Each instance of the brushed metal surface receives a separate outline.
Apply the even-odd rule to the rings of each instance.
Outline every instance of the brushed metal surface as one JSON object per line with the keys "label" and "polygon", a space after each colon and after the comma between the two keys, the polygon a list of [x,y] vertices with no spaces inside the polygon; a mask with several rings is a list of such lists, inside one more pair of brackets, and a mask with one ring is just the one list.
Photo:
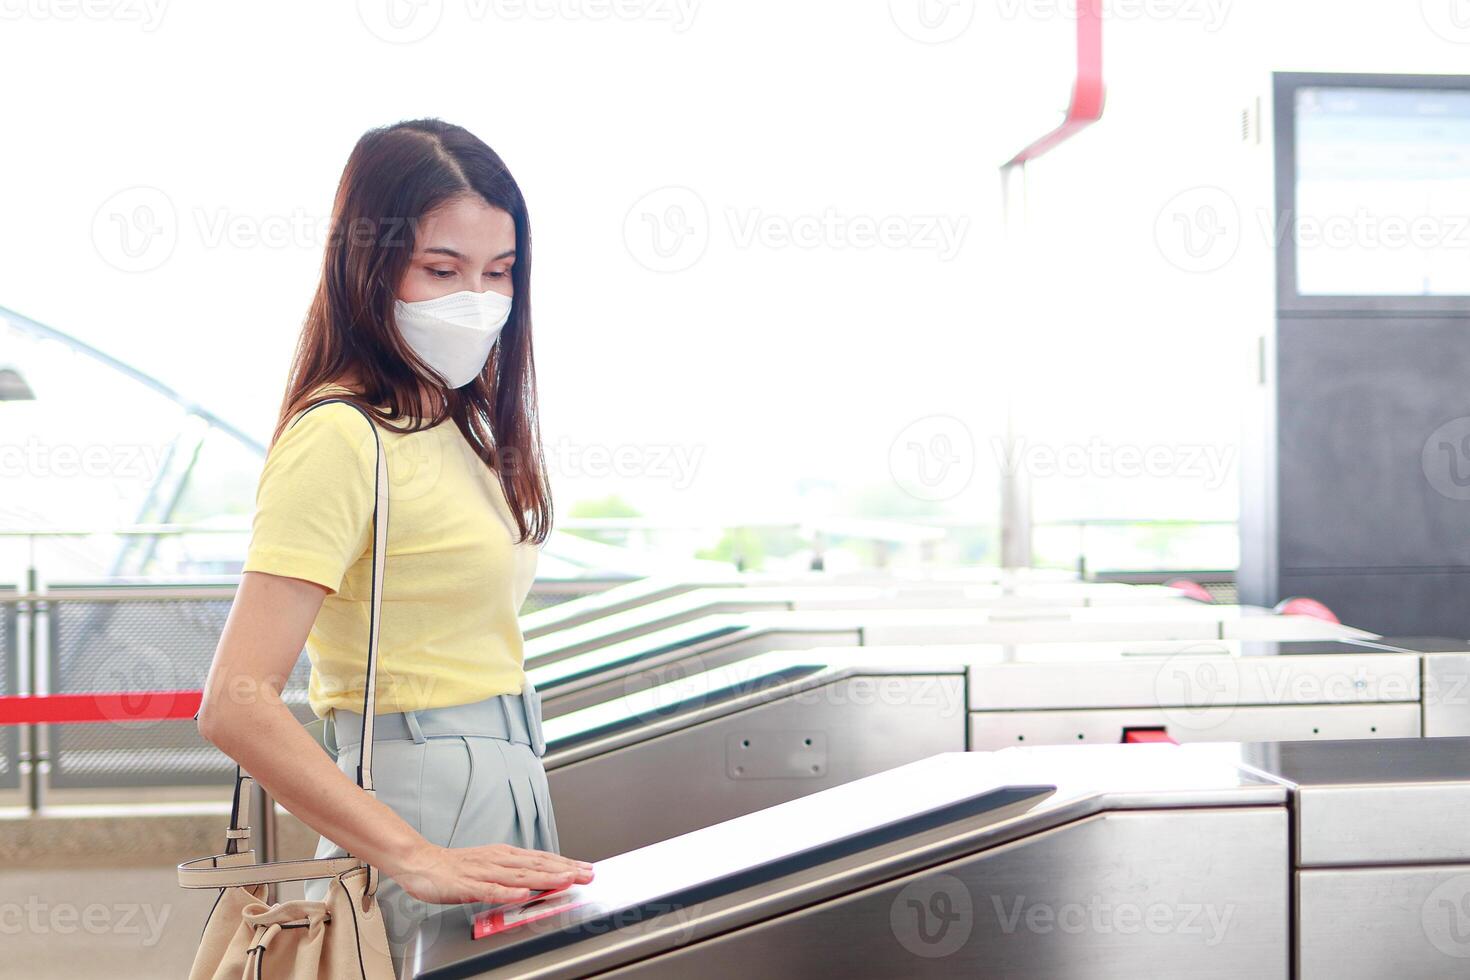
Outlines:
{"label": "brushed metal surface", "polygon": [[[849,663],[854,652],[862,648],[843,648],[835,663],[816,662],[807,654],[769,653],[612,700],[575,712],[568,712],[546,720],[543,727],[548,749],[543,764],[549,769],[692,726],[834,681],[837,677],[885,671],[896,674],[922,672],[918,666],[894,669],[886,665]],[[959,673],[953,668],[938,673]]]}
{"label": "brushed metal surface", "polygon": [[1371,785],[1300,787],[1297,792],[1298,836],[1298,862],[1300,867],[1470,861],[1470,835],[1467,831],[1466,815],[1470,813],[1470,781],[1414,783],[1402,779]]}
{"label": "brushed metal surface", "polygon": [[[633,661],[609,663],[604,668],[542,690],[543,717],[550,719],[640,692],[775,651],[829,647],[855,647],[861,644],[861,633],[855,628],[819,627],[805,628],[793,622],[789,628],[751,628],[715,637],[676,645]],[[659,636],[652,634],[631,642],[636,644]],[[575,664],[578,658],[569,658],[564,664]]]}
{"label": "brushed metal surface", "polygon": [[[487,950],[525,950],[500,975],[559,977],[590,975],[805,908],[982,851],[994,851],[1109,811],[1194,811],[1214,816],[1249,809],[1274,814],[1284,835],[1287,787],[1241,766],[1241,745],[1115,746],[1016,749],[994,753],[949,753],[931,757],[601,861],[595,882],[566,892],[574,906],[502,936],[476,941],[468,936],[468,906],[429,919],[418,938],[412,959],[424,969],[443,968],[455,971]],[[817,867],[784,872],[778,878],[701,892],[696,902],[630,918],[610,914],[641,907],[688,886],[780,859],[783,855],[1000,786],[1045,785],[1056,789],[1008,812],[906,830],[905,834]],[[568,949],[537,952],[538,937],[574,929],[580,938]],[[1105,858],[1100,877],[1086,892],[1114,888],[1127,863]],[[1252,842],[1251,848],[1271,857],[1286,882],[1285,851]],[[1253,861],[1214,855],[1209,866],[1228,881],[1229,866]],[[1209,885],[1213,874],[1190,874],[1190,888]],[[1198,844],[1193,833],[1188,847],[1203,854],[1210,850]],[[1150,850],[1159,851],[1156,833]]]}
{"label": "brushed metal surface", "polygon": [[[695,590],[666,598],[527,640],[524,645],[525,664],[531,667],[549,664],[601,647],[629,640],[711,615],[785,611],[790,610],[790,590],[716,588]],[[861,590],[869,602],[877,603],[881,594],[876,589]]]}
{"label": "brushed metal surface", "polygon": [[827,733],[823,730],[772,731],[762,728],[750,728],[726,736],[726,775],[732,779],[811,779],[824,777],[829,769]]}
{"label": "brushed metal surface", "polygon": [[1074,652],[1062,646],[1052,652],[1044,645],[1018,648],[1010,662],[976,662],[970,669],[970,701],[975,710],[1188,706],[1202,708],[1221,703],[1260,705],[1417,701],[1420,697],[1420,660],[1415,654],[1378,652],[1366,648],[1334,654],[1293,654],[1291,642],[1276,645],[1284,652],[1274,656],[1244,656],[1221,641],[1159,645],[1155,650],[1144,646],[1090,644]]}
{"label": "brushed metal surface", "polygon": [[970,717],[970,749],[986,751],[1021,745],[1070,745],[1120,742],[1126,728],[1162,727],[1177,742],[1250,742],[1283,740],[1396,738],[1419,736],[1420,707],[1413,703],[1355,705],[1332,704],[1322,705],[1240,706],[1229,705],[1200,709],[1135,708],[1100,710],[1022,711],[973,712]]}
{"label": "brushed metal surface", "polygon": [[[982,977],[1048,980],[1137,977],[1286,978],[1290,960],[1286,813],[1284,807],[1181,808],[1097,813],[1027,832],[1034,814],[1022,812],[1004,822],[1008,834],[990,842],[982,830],[959,836],[949,827],[743,893],[715,895],[693,907],[668,909],[651,921],[628,921],[624,927],[587,934],[575,945],[471,976],[550,979],[582,977],[655,978],[818,977]],[[627,859],[639,863],[658,860],[658,848]]]}
{"label": "brushed metal surface", "polygon": [[[533,633],[526,633],[525,661],[528,666],[539,666],[710,615],[739,614],[785,611],[865,611],[879,609],[991,609],[1030,611],[1057,608],[1099,606],[1175,606],[1182,615],[1196,614],[1200,605],[1183,597],[1177,590],[1160,586],[1141,586],[1118,583],[1044,583],[1008,589],[955,582],[909,586],[899,583],[888,585],[790,585],[695,588],[665,595],[638,593],[624,595],[624,603],[645,594],[650,598],[620,609],[610,600],[603,600],[608,610],[601,615],[564,618],[565,626],[553,630],[546,627],[545,617],[532,625]],[[587,613],[599,605],[589,604]]]}
{"label": "brushed metal surface", "polygon": [[1087,582],[1077,580],[1075,574],[1059,570],[972,568],[942,569],[916,574],[889,569],[788,575],[771,575],[707,569],[693,575],[643,577],[593,593],[520,616],[522,632],[527,640],[699,589],[784,589],[798,597],[815,590],[849,587],[902,591],[906,600],[922,601],[927,595],[940,603],[960,594],[981,605],[1101,605],[1170,603],[1180,598],[1179,590],[1157,585]]}
{"label": "brushed metal surface", "polygon": [[834,977],[994,978],[1001,980],[1124,980],[1158,977],[1226,980],[1284,978],[1289,974],[1287,835],[1284,809],[1231,811],[1177,810],[1101,814],[1003,847],[934,867],[617,969],[588,975],[628,980]]}
{"label": "brushed metal surface", "polygon": [[1464,816],[1470,809],[1470,737],[1432,739],[1386,739],[1369,742],[1297,742],[1242,747],[1249,767],[1293,786],[1297,819],[1297,862],[1300,867],[1425,863],[1470,860],[1470,834],[1466,833]]}
{"label": "brushed metal surface", "polygon": [[599,618],[700,588],[739,587],[744,583],[737,575],[730,575],[726,581],[698,581],[689,576],[678,577],[656,576],[641,578],[613,586],[592,594],[570,599],[519,617],[523,637],[528,640],[559,630],[583,624]]}
{"label": "brushed metal surface", "polygon": [[760,652],[823,645],[957,645],[1114,640],[1159,640],[1210,641],[1234,636],[1257,640],[1322,640],[1372,637],[1362,631],[1300,616],[1277,616],[1253,607],[1193,605],[994,609],[889,609],[764,613],[704,616],[528,669],[528,675],[542,694],[545,717],[552,717]]}
{"label": "brushed metal surface", "polygon": [[1443,865],[1348,869],[1303,870],[1296,875],[1297,974],[1303,980],[1439,980],[1470,976],[1470,865]]}
{"label": "brushed metal surface", "polygon": [[1423,658],[1423,732],[1426,737],[1443,737],[1470,736],[1470,653],[1464,652],[1426,653]]}
{"label": "brushed metal surface", "polygon": [[[959,675],[884,678],[889,694],[874,698],[872,678],[846,676],[798,695],[781,698],[564,765],[547,765],[562,850],[586,860],[597,860],[936,754],[965,749],[963,681]],[[727,749],[730,739],[784,738],[797,731],[821,735],[826,748],[822,771],[802,779],[730,775]]]}

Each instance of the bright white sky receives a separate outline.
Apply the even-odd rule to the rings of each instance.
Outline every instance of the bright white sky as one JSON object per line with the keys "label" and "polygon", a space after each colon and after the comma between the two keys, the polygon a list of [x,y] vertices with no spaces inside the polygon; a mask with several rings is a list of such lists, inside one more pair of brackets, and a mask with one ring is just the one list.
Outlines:
{"label": "bright white sky", "polygon": [[[288,358],[317,273],[323,224],[345,156],[367,127],[432,114],[472,128],[508,161],[530,201],[534,240],[534,309],[545,440],[558,459],[558,504],[619,489],[650,513],[677,521],[798,518],[804,480],[850,492],[913,479],[904,443],[957,435],[928,416],[953,416],[972,443],[976,475],[944,505],[957,519],[993,520],[995,451],[1007,386],[1020,392],[1026,438],[1056,451],[1165,447],[1180,472],[1170,478],[1115,478],[1104,462],[1073,479],[1038,482],[1037,516],[1233,518],[1239,403],[1270,265],[1247,246],[1221,270],[1184,270],[1155,234],[1172,199],[1199,186],[1229,187],[1248,214],[1241,176],[1269,162],[1239,147],[1238,109],[1265,86],[1265,69],[1451,72],[1470,64],[1470,39],[1437,3],[1300,0],[1112,0],[1104,37],[1109,97],[1105,120],[1030,169],[1030,251],[1006,260],[997,167],[1024,133],[1040,135],[1062,103],[1052,72],[1072,41],[1062,2],[687,0],[540,0],[226,4],[95,0],[112,17],[73,17],[68,0],[0,0],[0,123],[7,138],[0,192],[0,303],[71,333],[145,369],[264,439],[274,419]],[[620,480],[578,475],[586,447],[636,446],[654,469]],[[696,231],[687,250],[660,258],[648,223],[682,218]],[[136,258],[122,253],[119,222],[149,218],[167,233]],[[893,222],[898,244],[866,244],[860,222]],[[661,462],[666,446],[697,462],[693,479]],[[824,220],[815,244],[787,239]],[[418,13],[396,34],[386,13]],[[79,413],[107,409],[77,391]]]}

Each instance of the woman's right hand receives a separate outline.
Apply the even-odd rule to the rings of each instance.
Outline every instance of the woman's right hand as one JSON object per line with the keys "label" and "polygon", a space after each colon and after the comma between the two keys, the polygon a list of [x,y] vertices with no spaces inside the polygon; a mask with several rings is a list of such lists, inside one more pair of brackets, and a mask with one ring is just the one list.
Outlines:
{"label": "woman's right hand", "polygon": [[548,852],[524,849],[504,844],[450,848],[435,845],[426,841],[403,861],[382,870],[407,893],[422,901],[437,904],[454,904],[475,902],[504,903],[524,901],[534,892],[559,889],[574,884],[585,884],[593,879],[592,865]]}

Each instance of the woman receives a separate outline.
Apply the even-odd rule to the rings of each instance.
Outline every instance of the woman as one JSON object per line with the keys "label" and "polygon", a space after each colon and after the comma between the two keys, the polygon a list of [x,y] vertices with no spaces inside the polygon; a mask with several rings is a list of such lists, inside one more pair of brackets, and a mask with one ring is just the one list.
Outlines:
{"label": "woman", "polygon": [[[237,761],[288,810],[320,833],[318,858],[351,852],[379,868],[379,895],[395,959],[421,919],[440,906],[471,902],[505,902],[592,879],[591,865],[559,856],[552,809],[539,753],[540,707],[522,669],[522,639],[517,618],[551,522],[551,502],[539,446],[529,305],[530,242],[526,207],[519,188],[498,156],[472,133],[436,120],[418,120],[370,131],[358,142],[340,180],[320,283],[299,339],[279,419],[258,487],[253,532],[239,588],[212,665],[198,724],[203,736]],[[371,587],[371,521],[376,448],[367,421],[351,404],[333,403],[302,411],[326,398],[347,398],[374,413],[389,466],[387,551],[380,630],[373,768],[376,799],[356,786]],[[336,765],[278,697],[304,644],[312,664],[308,696]],[[306,898],[321,899],[329,880],[307,881]]]}

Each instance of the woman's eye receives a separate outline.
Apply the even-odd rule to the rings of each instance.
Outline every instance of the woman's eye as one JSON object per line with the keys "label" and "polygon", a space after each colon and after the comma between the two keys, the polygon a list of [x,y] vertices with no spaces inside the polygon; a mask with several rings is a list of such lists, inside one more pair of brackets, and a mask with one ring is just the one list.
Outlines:
{"label": "woman's eye", "polygon": [[454,274],[453,270],[439,269],[430,269],[429,271],[432,277],[439,279],[451,278]]}
{"label": "woman's eye", "polygon": [[493,271],[485,274],[487,278],[498,279],[509,277],[509,270],[502,270],[498,271]]}

